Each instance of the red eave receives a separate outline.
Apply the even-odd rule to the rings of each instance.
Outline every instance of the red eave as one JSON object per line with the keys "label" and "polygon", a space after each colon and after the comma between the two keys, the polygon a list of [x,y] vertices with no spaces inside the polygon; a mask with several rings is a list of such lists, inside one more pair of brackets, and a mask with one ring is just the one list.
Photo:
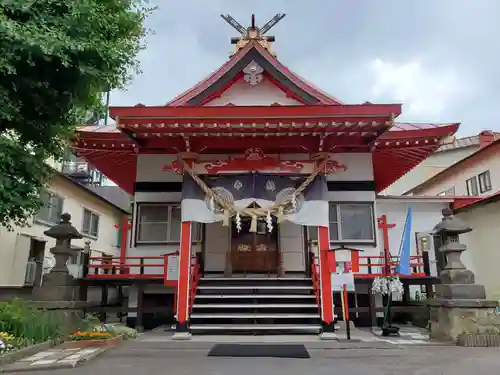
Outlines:
{"label": "red eave", "polygon": [[127,119],[197,119],[201,121],[215,119],[249,119],[255,122],[259,119],[286,118],[300,118],[304,119],[313,118],[357,117],[389,117],[393,116],[397,117],[401,112],[401,104],[361,104],[359,105],[321,105],[303,106],[299,105],[295,106],[234,106],[180,107],[158,106],[145,106],[141,105],[132,107],[110,107],[110,116],[120,122]]}
{"label": "red eave", "polygon": [[[281,63],[256,41],[252,40],[243,48],[238,51],[216,71],[206,78],[201,81],[193,87],[176,97],[166,104],[168,106],[187,106],[189,100],[201,93],[219,80],[231,69],[251,50],[255,49],[271,64],[290,81],[309,94],[319,100],[320,104],[338,105],[344,103],[326,93],[297,75]],[[220,90],[225,90],[229,87],[225,86]]]}
{"label": "red eave", "polygon": [[[373,145],[372,158],[376,191],[380,192],[428,157],[432,153],[440,147],[442,139],[453,134],[457,131],[459,124],[395,124],[390,130],[379,137]],[[136,163],[138,150],[135,142],[112,126],[104,127],[90,127],[80,128],[77,140],[74,145],[75,149],[79,155],[85,158],[93,165],[99,169],[108,177],[132,195],[136,176]],[[185,108],[154,107],[153,115],[164,116],[166,111],[188,110]],[[143,110],[148,107],[126,107],[123,111],[134,110],[133,115],[137,115],[137,110]],[[363,106],[322,106],[329,110],[333,108],[342,108],[365,107]],[[249,107],[222,107],[217,109],[230,109],[249,110]],[[189,110],[204,110],[207,108],[191,108]],[[303,111],[306,107],[298,107]],[[264,107],[270,110],[274,107]],[[369,107],[378,107],[373,105]]]}
{"label": "red eave", "polygon": [[374,176],[377,192],[382,191],[400,178],[423,161],[441,146],[441,140],[456,133],[459,127],[459,123],[445,124],[420,124],[398,123],[392,127],[390,131],[384,133],[375,143],[375,149],[372,154],[372,160],[374,171]]}
{"label": "red eave", "polygon": [[476,197],[470,196],[464,197],[460,197],[460,199],[456,199],[453,204],[452,208],[456,213],[478,207],[489,203],[498,202],[500,199],[500,191],[487,196]]}
{"label": "red eave", "polygon": [[77,155],[84,158],[92,165],[98,169],[107,177],[128,193],[134,195],[134,186],[136,174],[136,147],[135,143],[117,129],[115,125],[109,125],[107,126],[82,126],[77,129],[77,136],[73,143],[73,149]]}
{"label": "red eave", "polygon": [[[455,197],[452,207],[453,210],[458,210],[463,208],[467,208],[476,203],[481,201],[486,198],[480,197],[466,196],[464,197]],[[500,195],[498,191],[497,193],[493,195]],[[486,197],[489,198],[491,197]]]}

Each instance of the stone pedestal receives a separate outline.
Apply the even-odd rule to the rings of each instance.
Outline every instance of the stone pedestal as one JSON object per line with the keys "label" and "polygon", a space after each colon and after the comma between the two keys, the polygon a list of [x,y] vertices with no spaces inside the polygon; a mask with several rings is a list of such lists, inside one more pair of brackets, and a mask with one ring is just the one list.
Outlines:
{"label": "stone pedestal", "polygon": [[486,299],[485,287],[475,283],[475,275],[461,263],[461,253],[466,250],[466,246],[459,243],[459,235],[473,230],[453,216],[451,210],[447,209],[443,211],[444,219],[434,228],[434,233],[441,236],[443,245],[440,250],[446,255],[446,265],[440,276],[441,284],[436,286],[436,298],[427,301],[430,311],[430,338],[446,341],[456,341],[460,335],[467,334],[500,333],[495,331],[500,329],[500,318],[496,311],[497,301],[490,301]]}
{"label": "stone pedestal", "polygon": [[36,287],[34,291],[34,296],[37,301],[77,301],[79,296],[78,287],[76,281],[69,272],[66,264],[69,258],[77,250],[71,249],[71,239],[82,239],[82,235],[70,223],[71,216],[66,213],[61,215],[61,219],[60,223],[52,227],[43,234],[56,239],[56,246],[50,249],[55,258],[55,265],[48,274],[44,275],[41,287]]}
{"label": "stone pedestal", "polygon": [[464,334],[480,334],[489,332],[500,324],[500,320],[496,313],[497,301],[480,300],[456,300],[434,299],[428,301],[430,312],[430,338],[443,341],[456,341],[459,335]]}

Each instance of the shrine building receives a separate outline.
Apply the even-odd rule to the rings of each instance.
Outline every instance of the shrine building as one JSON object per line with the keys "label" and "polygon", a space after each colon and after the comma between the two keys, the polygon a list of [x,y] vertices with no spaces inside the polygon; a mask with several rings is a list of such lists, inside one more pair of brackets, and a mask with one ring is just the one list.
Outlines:
{"label": "shrine building", "polygon": [[350,291],[348,304],[359,324],[374,324],[383,311],[382,302],[369,293],[372,277],[395,272],[407,209],[413,210],[411,273],[400,278],[414,293],[433,293],[429,281],[436,276],[441,263],[431,231],[441,218],[441,210],[454,201],[449,197],[391,197],[377,195],[425,159],[439,147],[453,138],[460,124],[400,123],[401,104],[346,104],[309,83],[280,62],[272,48],[273,37],[266,34],[284,15],[280,14],[260,29],[254,22],[246,29],[228,15],[222,17],[242,34],[232,40],[237,50],[222,66],[199,83],[161,106],[110,107],[110,116],[116,123],[112,125],[80,127],[74,145],[74,151],[134,197],[129,239],[123,245],[120,257],[115,259],[91,259],[87,279],[130,285],[128,323],[143,327],[146,305],[169,305],[176,320],[175,329],[179,335],[211,333],[328,333],[335,329],[335,315],[341,316],[335,276],[340,270],[354,273],[355,289]]}

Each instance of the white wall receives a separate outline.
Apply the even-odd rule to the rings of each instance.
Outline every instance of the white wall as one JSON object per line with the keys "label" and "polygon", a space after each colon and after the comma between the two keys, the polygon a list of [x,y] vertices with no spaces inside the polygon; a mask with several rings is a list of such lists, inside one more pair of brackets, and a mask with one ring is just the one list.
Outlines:
{"label": "white wall", "polygon": [[[374,177],[373,172],[372,158],[370,153],[337,153],[332,158],[347,167],[346,171],[341,170],[327,176],[329,181],[373,181]],[[156,154],[150,154],[146,155],[139,155],[137,165],[137,182],[182,182],[182,176],[172,172],[163,171],[163,167],[176,159],[176,155]],[[305,154],[284,154],[278,156],[283,160],[292,160],[309,159],[309,155]],[[224,160],[228,158],[228,155],[200,155],[200,160]],[[238,158],[243,157],[243,154],[239,155],[232,156]],[[271,156],[277,156],[279,155],[268,155]]]}
{"label": "white wall", "polygon": [[[114,228],[114,224],[122,225],[124,213],[112,207],[59,175],[55,175],[50,185],[49,190],[64,198],[63,211],[71,214],[71,222],[76,229],[81,231],[83,223],[83,208],[89,209],[100,216],[98,238],[86,237],[72,241],[72,245],[83,248],[86,240],[91,242],[91,249],[110,255],[119,255],[118,229]],[[50,228],[49,224],[32,221],[31,226],[24,228],[16,227],[14,231],[10,232],[5,228],[0,227],[0,252],[1,256],[0,267],[0,286],[19,286],[24,284],[26,264],[28,260],[30,250],[29,245],[32,237],[42,241],[46,241],[45,256],[52,257],[49,249],[55,245],[55,240],[44,235],[43,232]]]}
{"label": "white wall", "polygon": [[464,162],[460,167],[455,169],[449,176],[437,179],[422,188],[415,191],[414,195],[421,195],[434,196],[450,188],[455,187],[455,195],[460,196],[467,195],[466,180],[488,170],[490,171],[490,175],[492,186],[492,190],[481,194],[483,196],[490,195],[494,192],[500,190],[500,153],[496,153],[491,152],[488,157],[479,158],[473,163]]}
{"label": "white wall", "polygon": [[304,272],[306,269],[306,263],[304,247],[305,242],[304,237],[304,229],[302,226],[286,221],[279,225],[279,242],[280,248],[283,258],[283,267],[286,272],[292,271],[293,272]]}
{"label": "white wall", "polygon": [[276,103],[283,105],[302,105],[301,103],[291,98],[287,97],[285,93],[264,76],[263,79],[259,84],[252,86],[241,79],[234,84],[219,97],[206,104],[209,106],[223,106],[230,103],[234,105],[243,106],[264,106]]}
{"label": "white wall", "polygon": [[[301,271],[305,270],[303,229],[299,226],[289,223],[283,223],[280,229],[280,239],[285,269],[289,271]],[[206,224],[205,235],[206,266],[208,271],[223,271],[225,263],[225,252],[229,244],[229,230],[220,223]],[[346,171],[340,170],[326,177],[330,181],[373,181],[373,171],[371,154],[367,153],[352,154],[348,153],[334,155],[334,159],[348,167]],[[183,177],[172,172],[163,172],[164,164],[169,164],[176,159],[176,155],[139,155],[137,166],[137,182],[181,182]],[[135,216],[132,234],[133,239],[129,254],[133,256],[158,256],[163,254],[178,251],[179,244],[163,245],[136,245],[134,240],[136,235],[136,219]],[[181,192],[136,192],[135,197],[136,204],[149,202],[162,203],[175,203],[181,201]],[[372,191],[330,191],[328,196],[331,201],[354,201],[373,202],[376,194]],[[308,159],[310,155],[304,154],[286,154],[279,156],[283,159],[293,160]],[[151,260],[150,263],[157,262],[159,267],[149,267],[145,271],[149,273],[155,273],[160,272],[162,260]],[[203,160],[227,159],[229,155],[202,155]],[[196,245],[193,251],[201,251],[201,245]],[[244,155],[238,155],[234,157],[241,157]]]}
{"label": "white wall", "polygon": [[210,272],[223,272],[226,264],[226,259],[230,244],[230,228],[222,225],[221,222],[206,224],[205,227],[205,270]]}
{"label": "white wall", "polygon": [[[389,238],[389,248],[392,255],[397,256],[399,252],[403,230],[405,223],[408,208],[412,207],[411,248],[411,255],[417,255],[417,248],[416,233],[428,233],[432,231],[435,225],[439,223],[442,217],[441,213],[442,209],[449,206],[449,201],[441,200],[410,199],[403,197],[394,198],[380,197],[376,198],[374,207],[375,219],[383,215],[387,216],[388,223],[393,224],[397,224],[395,228],[389,230],[388,234]],[[376,240],[376,244],[367,245],[352,243],[341,243],[348,247],[361,250],[360,256],[382,256],[384,251],[383,244],[382,230],[377,228],[377,225],[375,221]],[[432,247],[429,252],[429,256],[431,264],[431,273],[436,276],[435,256]],[[360,267],[360,273],[364,274],[368,273],[368,267]],[[372,272],[382,272],[382,268],[378,270],[372,267]],[[332,246],[336,247],[337,246],[334,242]]]}
{"label": "white wall", "polygon": [[422,183],[438,173],[473,153],[480,147],[477,146],[475,147],[467,147],[439,152],[432,154],[420,164],[407,173],[383,191],[380,193],[384,195],[401,195],[406,192]]}
{"label": "white wall", "polygon": [[476,282],[485,286],[488,299],[500,301],[500,274],[499,270],[500,260],[500,251],[498,251],[498,236],[500,225],[500,202],[495,202],[485,205],[472,207],[471,209],[456,214],[456,217],[462,220],[474,230],[469,233],[460,236],[460,242],[467,245],[467,250],[463,253],[461,258],[464,265],[474,273],[476,278]]}
{"label": "white wall", "polygon": [[[449,202],[440,200],[407,198],[403,197],[399,199],[378,197],[375,206],[375,218],[385,213],[391,222],[395,222],[398,226],[390,232],[391,250],[398,254],[402,228],[408,207],[412,207],[414,215],[413,225],[414,231],[421,232],[429,231],[441,220],[441,211]],[[345,154],[336,154],[334,159],[347,166],[347,170],[338,172],[327,177],[329,181],[373,181],[373,169],[370,154]],[[163,182],[172,181],[182,181],[182,177],[174,173],[162,171],[164,165],[169,163],[176,157],[172,155],[140,155],[138,160],[137,181]],[[375,191],[328,191],[328,199],[333,202],[375,202]],[[136,193],[136,202],[180,202],[181,193],[156,193]],[[211,248],[210,241],[216,241],[213,246],[218,248],[222,245],[220,241],[225,242],[228,234],[222,233],[221,224],[210,224],[207,228],[208,241],[206,247]],[[133,251],[149,255],[154,255],[165,252],[166,245],[161,246],[138,246]],[[365,249],[365,255],[379,255],[381,248],[381,239],[377,229],[377,246],[360,246]],[[291,227],[284,230],[282,241],[291,235],[286,232],[292,230]],[[209,155],[203,157],[208,159],[219,158],[224,158],[224,156]],[[287,155],[282,158],[292,158],[292,155]],[[221,254],[217,255],[222,261]],[[210,265],[217,268],[221,266]],[[303,154],[298,158],[304,158]],[[297,236],[299,232],[294,230]],[[175,250],[176,246],[170,249]]]}
{"label": "white wall", "polygon": [[371,153],[337,153],[332,156],[333,159],[347,167],[347,171],[340,170],[335,173],[328,175],[327,178],[330,181],[373,181],[374,179],[372,159]]}
{"label": "white wall", "polygon": [[[417,248],[416,233],[430,233],[437,224],[442,221],[442,216],[441,212],[444,208],[449,207],[449,201],[443,200],[428,201],[408,198],[394,199],[377,198],[377,213],[378,217],[385,214],[387,216],[388,222],[396,224],[395,228],[389,230],[389,240],[390,250],[392,255],[398,255],[404,226],[408,209],[410,206],[412,210],[411,251],[411,255],[417,255]],[[431,271],[433,276],[437,276],[435,264],[436,260],[433,248],[429,248],[429,257],[431,264]],[[383,252],[381,230],[378,230],[377,252]]]}

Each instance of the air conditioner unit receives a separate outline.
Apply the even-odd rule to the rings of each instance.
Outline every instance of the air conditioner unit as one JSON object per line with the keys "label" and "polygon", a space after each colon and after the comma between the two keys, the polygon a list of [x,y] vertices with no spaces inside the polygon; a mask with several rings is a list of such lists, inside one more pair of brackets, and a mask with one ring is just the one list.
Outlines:
{"label": "air conditioner unit", "polygon": [[35,283],[37,267],[37,263],[31,260],[27,262],[26,268],[25,279],[24,284],[27,286],[33,286]]}

